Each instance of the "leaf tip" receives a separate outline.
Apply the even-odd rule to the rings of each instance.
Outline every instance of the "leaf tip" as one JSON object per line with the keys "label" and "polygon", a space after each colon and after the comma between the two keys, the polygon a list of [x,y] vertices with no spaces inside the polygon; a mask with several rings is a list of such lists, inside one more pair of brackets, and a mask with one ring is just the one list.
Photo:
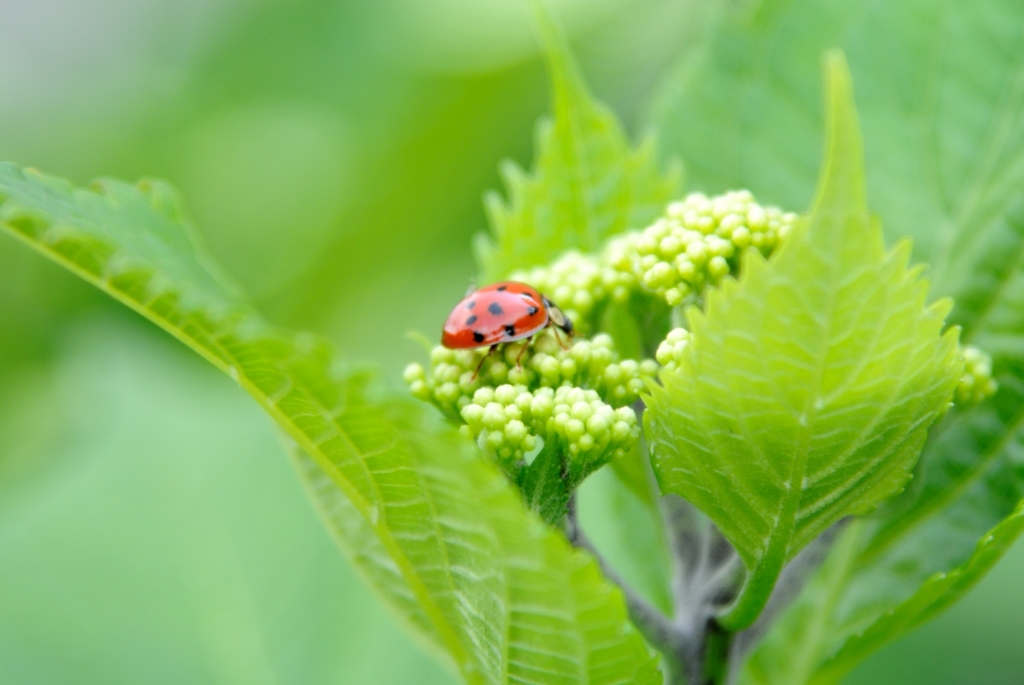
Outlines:
{"label": "leaf tip", "polygon": [[814,206],[819,207],[836,197],[845,197],[860,210],[867,212],[866,195],[864,181],[863,147],[858,117],[854,100],[852,78],[843,51],[836,49],[826,51],[824,58],[826,135],[825,160]]}

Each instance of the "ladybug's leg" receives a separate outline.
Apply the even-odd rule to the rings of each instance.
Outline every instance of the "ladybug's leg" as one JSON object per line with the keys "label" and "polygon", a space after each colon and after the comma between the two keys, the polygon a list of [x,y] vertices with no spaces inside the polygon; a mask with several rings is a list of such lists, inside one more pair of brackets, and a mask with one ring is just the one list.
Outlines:
{"label": "ladybug's leg", "polygon": [[494,344],[490,346],[488,351],[480,361],[478,365],[475,370],[471,380],[475,381],[484,363],[489,357],[493,353],[494,353],[498,346],[498,344]]}
{"label": "ladybug's leg", "polygon": [[521,369],[521,360],[526,350],[532,342],[532,336],[525,339],[525,343],[516,358],[516,363],[517,369]]}
{"label": "ladybug's leg", "polygon": [[559,334],[559,327],[555,325],[556,326],[551,326],[556,340],[564,352],[571,348],[564,342]]}

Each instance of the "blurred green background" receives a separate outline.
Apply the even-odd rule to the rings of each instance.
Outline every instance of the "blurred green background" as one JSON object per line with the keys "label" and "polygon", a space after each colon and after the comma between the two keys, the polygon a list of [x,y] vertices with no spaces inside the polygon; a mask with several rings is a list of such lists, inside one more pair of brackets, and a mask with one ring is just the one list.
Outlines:
{"label": "blurred green background", "polygon": [[[471,235],[486,228],[481,195],[498,184],[497,163],[507,157],[529,164],[536,118],[547,110],[547,87],[526,4],[520,0],[290,0],[1,0],[0,5],[0,157],[84,183],[99,175],[166,177],[180,189],[211,250],[276,324],[328,334],[350,358],[377,365],[394,381],[407,361],[422,352],[404,336],[415,329],[431,337],[472,276]],[[453,681],[416,648],[345,563],[313,513],[268,421],[240,390],[154,328],[5,237],[0,236],[0,684],[101,683],[449,683]],[[1019,637],[1024,631],[1024,546],[1019,544],[981,586],[939,620],[873,657],[849,683],[1024,683]],[[705,24],[704,4],[675,0],[564,0],[550,3],[570,34],[593,89],[638,133],[658,75],[681,58]]]}

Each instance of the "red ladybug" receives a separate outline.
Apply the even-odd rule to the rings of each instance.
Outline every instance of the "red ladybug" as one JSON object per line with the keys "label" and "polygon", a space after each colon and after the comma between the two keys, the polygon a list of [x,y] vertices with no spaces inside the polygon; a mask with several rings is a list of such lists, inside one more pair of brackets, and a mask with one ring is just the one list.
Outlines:
{"label": "red ladybug", "polygon": [[[490,346],[488,353],[477,367],[477,373],[484,361],[500,344],[530,338],[549,326],[562,331],[570,338],[575,334],[572,323],[558,307],[533,287],[520,282],[506,281],[486,286],[472,292],[456,305],[444,324],[441,344],[450,349],[468,349]],[[517,356],[517,365],[528,345],[529,340]]]}

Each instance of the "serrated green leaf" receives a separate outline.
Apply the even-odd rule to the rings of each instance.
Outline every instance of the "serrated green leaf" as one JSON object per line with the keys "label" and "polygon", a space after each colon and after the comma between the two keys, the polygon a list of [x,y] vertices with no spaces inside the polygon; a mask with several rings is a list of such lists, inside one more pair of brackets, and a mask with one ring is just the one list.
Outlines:
{"label": "serrated green leaf", "polygon": [[835,616],[842,613],[843,599],[851,573],[855,573],[857,557],[867,527],[863,521],[846,532],[826,564],[790,611],[790,615],[768,637],[748,663],[740,681],[745,684],[770,685],[777,682],[829,685],[837,683],[865,657],[937,615],[960,599],[1005,553],[1024,530],[1024,500],[1013,513],[983,537],[968,560],[950,571],[937,573],[922,584],[914,594],[859,630],[849,630],[850,636],[836,652],[828,652],[829,643],[820,636],[836,632]]}
{"label": "serrated green leaf", "polygon": [[692,183],[706,191],[750,186],[759,196],[788,207],[800,207],[813,190],[818,143],[817,75],[814,66],[822,50],[838,45],[846,51],[863,95],[860,111],[865,133],[869,192],[890,240],[912,235],[915,259],[929,263],[934,292],[956,298],[950,321],[963,326],[961,339],[991,352],[1000,390],[996,397],[971,410],[954,409],[933,431],[908,490],[881,509],[861,541],[868,548],[853,561],[835,605],[836,615],[799,648],[827,657],[849,637],[913,595],[934,573],[947,572],[968,561],[980,537],[1012,512],[1024,493],[1024,276],[1024,84],[1019,67],[1024,61],[1024,18],[1014,0],[983,0],[976,2],[831,3],[820,0],[766,0],[755,9],[728,14],[703,51],[666,81],[655,118],[666,150],[686,158]]}
{"label": "serrated green leaf", "polygon": [[933,576],[921,586],[913,596],[885,614],[867,629],[848,640],[837,654],[827,660],[811,681],[816,685],[827,685],[838,682],[849,670],[877,648],[894,640],[930,619],[958,600],[1000,559],[1024,529],[1024,501],[1011,515],[992,530],[979,542],[975,552],[968,561],[948,573],[940,573]]}
{"label": "serrated green leaf", "polygon": [[909,245],[904,242],[886,254],[880,229],[868,216],[864,188],[861,143],[848,73],[841,56],[829,57],[827,104],[829,125],[825,168],[810,218],[795,231],[771,263],[748,258],[743,276],[708,297],[706,312],[689,312],[692,342],[678,372],[663,374],[663,386],[652,387],[646,420],[656,471],[663,491],[679,494],[703,510],[737,549],[751,574],[735,608],[723,619],[733,630],[748,626],[760,612],[784,563],[841,517],[865,513],[904,488],[926,437],[928,427],[945,411],[962,368],[956,352],[956,330],[941,333],[949,302],[926,305],[927,286],[916,269],[908,269]]}
{"label": "serrated green leaf", "polygon": [[614,113],[591,97],[563,35],[552,19],[538,9],[538,22],[544,39],[553,91],[554,121],[544,121],[538,126],[535,168],[528,174],[510,161],[503,166],[502,173],[509,197],[507,204],[494,192],[486,200],[493,236],[479,235],[476,246],[478,261],[487,281],[502,279],[514,270],[544,264],[570,248],[594,252],[608,236],[627,229],[642,227],[655,218],[679,188],[681,174],[676,166],[663,173],[658,168],[653,138],[647,138],[634,150]]}
{"label": "serrated green leaf", "polygon": [[390,404],[369,400],[365,377],[346,373],[329,345],[310,336],[286,336],[273,330],[207,267],[190,238],[173,192],[164,184],[149,181],[138,187],[106,180],[92,190],[75,189],[65,182],[0,164],[0,227],[165,329],[237,381],[308,456],[301,462],[320,506],[355,564],[398,613],[470,683],[660,683],[655,658],[629,623],[620,593],[601,578],[596,563],[528,513],[518,496],[494,467],[479,459],[468,442],[455,433],[423,429],[421,410],[406,403]]}

